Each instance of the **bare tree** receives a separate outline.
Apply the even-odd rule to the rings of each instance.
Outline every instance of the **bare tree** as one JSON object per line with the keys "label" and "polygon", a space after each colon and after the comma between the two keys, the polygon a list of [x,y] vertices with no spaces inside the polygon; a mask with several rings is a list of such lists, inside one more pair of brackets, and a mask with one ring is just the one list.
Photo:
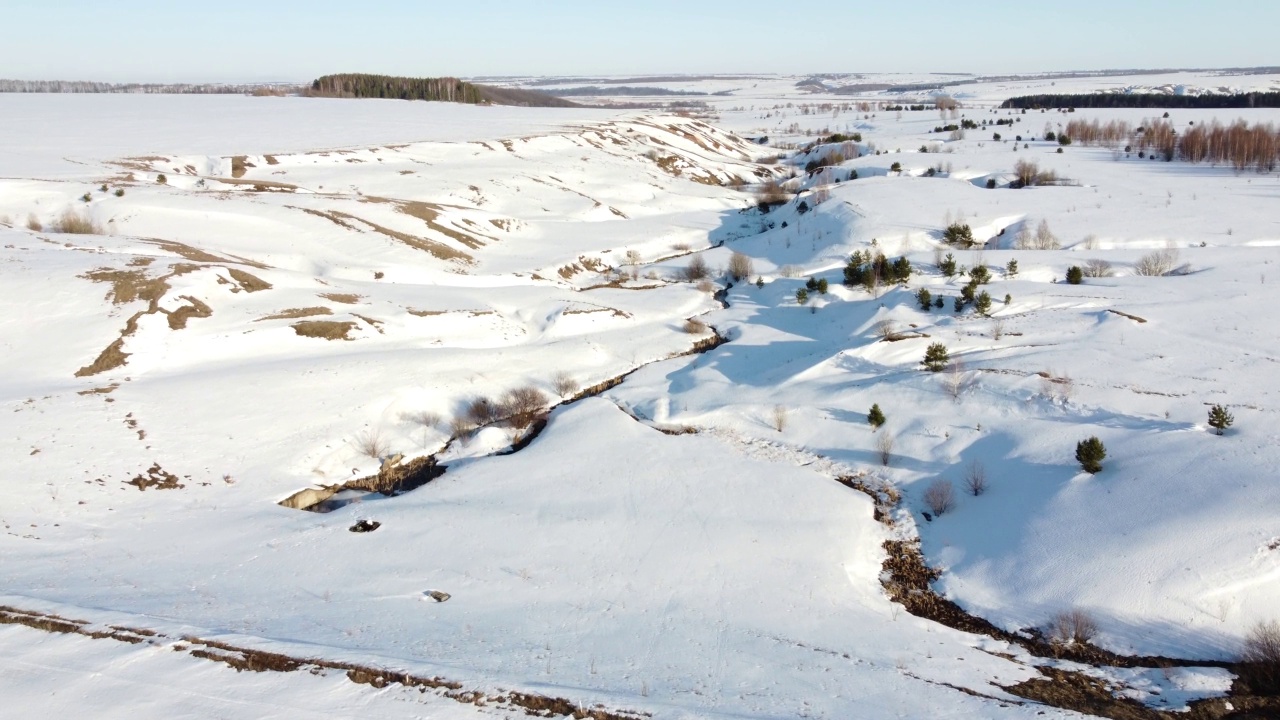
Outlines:
{"label": "bare tree", "polygon": [[878,452],[882,465],[888,467],[892,458],[892,453],[895,443],[895,438],[891,433],[886,430],[877,434],[876,448]]}
{"label": "bare tree", "polygon": [[1114,273],[1111,263],[1105,260],[1099,259],[1091,259],[1086,261],[1082,269],[1084,276],[1093,278],[1112,277]]}
{"label": "bare tree", "polygon": [[959,402],[962,396],[969,386],[970,380],[963,363],[958,360],[954,360],[949,365],[943,377],[943,385],[947,393],[955,402]]}
{"label": "bare tree", "polygon": [[978,496],[984,493],[987,488],[987,476],[984,464],[979,459],[973,459],[967,467],[965,472],[964,481],[966,489],[974,496]]}
{"label": "bare tree", "polygon": [[500,414],[506,416],[512,426],[518,430],[522,430],[530,426],[543,411],[547,402],[545,394],[533,386],[525,386],[508,391],[504,396],[501,406]]}
{"label": "bare tree", "polygon": [[998,342],[1005,333],[1006,324],[1004,319],[997,318],[992,321],[992,338]]}
{"label": "bare tree", "polygon": [[885,318],[877,322],[875,326],[875,333],[882,341],[888,341],[896,338],[897,332],[895,323],[890,319]]}
{"label": "bare tree", "polygon": [[709,274],[709,269],[705,259],[700,255],[693,255],[683,272],[684,278],[689,281],[695,281],[705,279]]}
{"label": "bare tree", "polygon": [[731,254],[728,267],[728,273],[735,282],[748,278],[754,274],[753,263],[751,258],[740,252],[735,251]]}
{"label": "bare tree", "polygon": [[944,479],[937,479],[926,488],[923,495],[923,500],[935,516],[940,516],[953,509],[955,505],[954,490],[951,481]]}

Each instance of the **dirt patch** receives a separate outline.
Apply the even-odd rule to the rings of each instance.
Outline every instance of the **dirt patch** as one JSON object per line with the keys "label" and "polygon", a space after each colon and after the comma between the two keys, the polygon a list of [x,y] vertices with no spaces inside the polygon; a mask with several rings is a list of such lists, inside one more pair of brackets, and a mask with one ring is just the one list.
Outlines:
{"label": "dirt patch", "polygon": [[145,270],[119,270],[108,268],[100,268],[89,272],[79,277],[95,282],[108,283],[112,286],[105,297],[114,304],[119,305],[138,300],[157,302],[169,288],[166,277],[153,278],[148,276]]}
{"label": "dirt patch", "polygon": [[[474,236],[457,230],[439,222],[440,206],[418,201],[405,201],[369,196],[361,199],[363,202],[378,203],[392,203],[397,211],[423,221],[432,230],[448,237],[471,249],[477,249],[487,244]],[[481,236],[490,241],[495,239],[485,236]]]}
{"label": "dirt patch", "polygon": [[262,180],[251,180],[232,178],[213,178],[218,182],[231,185],[242,186],[251,186],[252,191],[261,192],[266,192],[275,190],[286,191],[296,191],[300,187],[296,185],[282,182]]}
{"label": "dirt patch", "polygon": [[437,310],[419,310],[408,308],[405,310],[410,314],[419,317],[429,317],[443,315],[449,311]]}
{"label": "dirt patch", "polygon": [[331,315],[332,311],[328,307],[314,306],[316,307],[294,308],[282,310],[278,313],[259,318],[254,322],[283,319],[295,319],[318,316]]}
{"label": "dirt patch", "polygon": [[92,363],[76,371],[75,377],[86,377],[110,370],[125,365],[130,354],[123,352],[124,337],[120,337],[107,346]]}
{"label": "dirt patch", "polygon": [[152,465],[145,473],[141,473],[125,483],[134,486],[142,491],[152,488],[159,490],[180,489],[185,487],[177,476],[162,469],[157,463]]}
{"label": "dirt patch", "polygon": [[270,166],[278,165],[279,162],[276,156],[270,155],[264,155],[264,159],[266,163]]}
{"label": "dirt patch", "polygon": [[246,173],[248,168],[253,168],[257,166],[247,161],[247,156],[242,155],[231,157],[231,170],[232,178],[238,179],[243,177]]}
{"label": "dirt patch", "polygon": [[469,264],[474,262],[473,258],[465,253],[442,243],[402,233],[344,212],[332,211],[331,215],[348,220],[356,221],[368,226],[374,231],[396,240],[416,249],[425,251],[438,258],[444,260],[457,261]]}
{"label": "dirt patch", "polygon": [[273,285],[249,273],[237,268],[227,268],[228,273],[244,291],[251,293],[259,291],[272,289]]}
{"label": "dirt patch", "polygon": [[88,389],[86,390],[78,391],[77,394],[81,396],[103,394],[108,394],[112,392],[120,386],[119,383],[113,383],[108,386]]}
{"label": "dirt patch", "polygon": [[386,334],[382,328],[384,322],[364,315],[353,313],[353,316],[364,322],[375,329],[380,334]]}
{"label": "dirt patch", "polygon": [[1147,320],[1138,316],[1109,308],[1108,312],[1130,319],[1141,324],[1147,323]]}
{"label": "dirt patch", "polygon": [[363,296],[355,294],[333,293],[325,293],[318,296],[331,301],[342,304],[358,304]]}
{"label": "dirt patch", "polygon": [[347,335],[356,327],[356,323],[349,321],[329,321],[305,320],[291,325],[298,336],[331,340],[353,340]]}
{"label": "dirt patch", "polygon": [[189,304],[168,312],[168,323],[170,328],[174,330],[184,329],[189,318],[206,318],[211,316],[213,312],[211,307],[196,298],[189,296],[181,296],[181,299],[186,300]]}

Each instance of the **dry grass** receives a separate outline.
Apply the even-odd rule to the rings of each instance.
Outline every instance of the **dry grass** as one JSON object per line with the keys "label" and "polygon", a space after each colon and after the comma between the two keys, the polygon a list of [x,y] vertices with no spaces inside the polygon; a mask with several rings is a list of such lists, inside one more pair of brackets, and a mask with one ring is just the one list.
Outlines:
{"label": "dry grass", "polygon": [[137,300],[142,300],[151,303],[157,302],[170,288],[165,278],[150,278],[144,270],[119,270],[108,268],[101,268],[87,272],[82,278],[95,282],[109,283],[111,287],[106,297],[114,304],[123,304]]}
{"label": "dry grass", "polygon": [[283,319],[295,319],[318,316],[331,315],[332,311],[328,307],[314,306],[315,307],[296,308],[286,309],[274,314],[259,318],[254,322]]}
{"label": "dry grass", "polygon": [[356,326],[356,322],[346,321],[331,321],[305,320],[291,325],[297,335],[304,337],[317,338],[329,340],[353,340],[348,335]]}
{"label": "dry grass", "polygon": [[82,234],[99,235],[103,234],[102,227],[86,212],[78,212],[69,208],[61,214],[50,228],[52,232],[68,234]]}
{"label": "dry grass", "polygon": [[93,375],[125,365],[129,354],[122,351],[125,338],[121,337],[112,342],[91,364],[81,368],[75,373],[75,377],[84,377]]}
{"label": "dry grass", "polygon": [[355,294],[345,293],[325,293],[318,296],[340,304],[358,304],[363,296]]}
{"label": "dry grass", "polygon": [[180,296],[190,304],[169,312],[167,316],[168,325],[173,330],[184,329],[188,320],[192,318],[207,318],[213,314],[212,308],[198,299],[191,296]]}
{"label": "dry grass", "polygon": [[689,334],[703,334],[707,332],[708,328],[706,324],[694,318],[690,318],[683,324],[683,331]]}
{"label": "dry grass", "polygon": [[399,232],[344,212],[332,211],[330,219],[339,218],[350,221],[358,222],[368,226],[374,231],[396,240],[416,249],[424,251],[439,259],[453,261],[457,261],[470,264],[475,260],[468,254],[443,243]]}
{"label": "dry grass", "polygon": [[887,431],[877,434],[876,448],[882,465],[886,467],[890,464],[892,457],[892,453],[895,443],[895,439],[893,435]]}
{"label": "dry grass", "polygon": [[779,432],[782,432],[786,427],[788,415],[788,411],[786,407],[782,405],[775,405],[772,410],[771,418],[773,427]]}
{"label": "dry grass", "polygon": [[34,213],[28,215],[28,217],[26,225],[27,229],[36,232],[43,231],[43,225]]}

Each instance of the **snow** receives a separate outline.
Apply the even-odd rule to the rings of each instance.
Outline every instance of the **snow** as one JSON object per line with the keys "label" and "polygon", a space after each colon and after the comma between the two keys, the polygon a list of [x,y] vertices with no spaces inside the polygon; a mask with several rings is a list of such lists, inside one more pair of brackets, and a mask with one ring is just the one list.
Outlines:
{"label": "snow", "polygon": [[[1039,662],[1018,649],[902,613],[880,587],[884,540],[918,537],[948,599],[1010,631],[1043,625],[1056,611],[1080,606],[1099,621],[1098,645],[1120,652],[1230,660],[1250,625],[1271,615],[1280,595],[1275,371],[1280,343],[1267,329],[1276,297],[1277,175],[1131,159],[1104,149],[1033,142],[1048,121],[1150,117],[1154,111],[1106,110],[1012,116],[980,105],[963,111],[974,120],[1016,117],[1026,149],[976,130],[925,155],[938,112],[869,113],[804,106],[857,99],[806,95],[791,78],[734,78],[686,83],[742,92],[708,99],[716,115],[703,119],[590,109],[469,108],[431,103],[188,96],[0,96],[0,324],[0,420],[10,471],[0,486],[0,604],[280,652],[437,674],[489,694],[515,689],[665,717],[1077,717],[1068,711],[1023,703],[1003,689],[1036,676]],[[136,717],[162,717],[200,697],[209,701],[191,717],[219,717],[240,701],[250,717],[457,716],[494,712],[393,686],[376,691],[333,674],[243,674],[157,644],[135,646],[6,626],[0,634],[0,690],[20,707],[83,712],[104,697]],[[445,475],[399,498],[368,494],[326,515],[276,505],[297,490],[373,474],[385,456],[439,453],[468,402],[529,384],[553,398],[557,371],[586,387],[627,375],[621,385],[553,411],[546,428],[525,450],[503,456],[515,433],[494,427],[447,446]],[[731,179],[753,181],[791,166],[753,163],[780,151],[737,139],[761,134],[783,144],[856,129],[868,154],[798,183],[806,198],[762,215]],[[1086,668],[1149,706],[1174,708],[1227,691],[1226,671]],[[950,310],[964,280],[943,278],[934,265],[943,226],[966,221],[987,249],[948,249],[960,265],[991,267],[992,319]],[[868,292],[839,284],[850,252],[871,249],[908,257],[916,270],[907,287]],[[733,250],[749,255],[765,286],[741,282],[717,299],[680,277],[692,251],[722,269]],[[104,268],[165,280],[162,296],[114,304],[88,274]],[[985,189],[986,177],[1007,178],[1016,159],[1030,157],[1076,183],[1023,190]],[[893,529],[873,521],[870,498],[833,481],[850,474],[904,493]],[[919,363],[929,342],[942,342],[965,364],[957,399]],[[1126,82],[1211,87],[1214,75],[1054,80],[1054,92]],[[308,319],[352,324],[343,341],[298,336],[284,311],[319,307]],[[29,214],[48,227],[67,207],[89,214],[103,234],[71,235],[26,229]],[[1187,274],[1139,278],[1134,261],[1172,244]],[[957,508],[927,521],[921,491],[939,477],[956,483]],[[1013,235],[1045,218],[1062,241],[1061,250],[1016,250]],[[1091,434],[1107,444],[1103,473],[1080,473],[1072,449]],[[1212,118],[1275,121],[1276,110],[1172,112],[1177,125]],[[1065,268],[1097,257],[1113,263],[1115,276],[1066,285]],[[710,324],[730,342],[692,356],[691,316]],[[127,363],[86,377],[75,375],[120,337]],[[126,483],[157,464],[184,487],[141,491]],[[1207,430],[1205,412],[1215,402],[1229,406],[1237,422],[1222,438]],[[987,469],[988,492],[963,495],[963,471],[976,459]],[[1003,80],[954,94],[990,105],[1010,93]],[[794,294],[810,276],[828,279],[831,291],[799,307]],[[948,299],[945,310],[920,311],[912,295],[921,286]],[[197,301],[213,312],[175,329],[172,313]],[[358,438],[375,433],[387,444],[383,458],[361,455]],[[920,336],[884,342],[875,329],[883,319]],[[865,421],[873,402],[889,417],[877,433]],[[347,532],[361,518],[382,523],[375,533]],[[426,429],[409,418],[426,410],[443,418]],[[635,275],[619,273],[630,250],[642,260]],[[893,437],[890,465],[881,466],[878,442]],[[1266,87],[1265,76],[1229,79]]]}

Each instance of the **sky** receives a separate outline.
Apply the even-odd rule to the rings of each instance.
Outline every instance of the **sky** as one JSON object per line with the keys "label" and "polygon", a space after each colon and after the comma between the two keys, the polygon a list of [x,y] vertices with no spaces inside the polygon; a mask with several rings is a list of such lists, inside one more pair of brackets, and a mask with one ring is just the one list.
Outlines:
{"label": "sky", "polygon": [[122,0],[0,0],[0,14],[7,29],[0,45],[0,78],[156,82],[227,82],[306,81],[328,73],[363,72],[418,76],[613,75],[676,73],[962,72],[994,73],[1131,68],[1245,67],[1280,64],[1273,35],[1280,22],[1278,0],[1075,0],[1066,3],[987,0],[969,2],[925,0],[789,4],[772,0],[651,0],[625,3],[606,0],[478,0],[442,2],[397,0],[274,0],[201,2]]}

